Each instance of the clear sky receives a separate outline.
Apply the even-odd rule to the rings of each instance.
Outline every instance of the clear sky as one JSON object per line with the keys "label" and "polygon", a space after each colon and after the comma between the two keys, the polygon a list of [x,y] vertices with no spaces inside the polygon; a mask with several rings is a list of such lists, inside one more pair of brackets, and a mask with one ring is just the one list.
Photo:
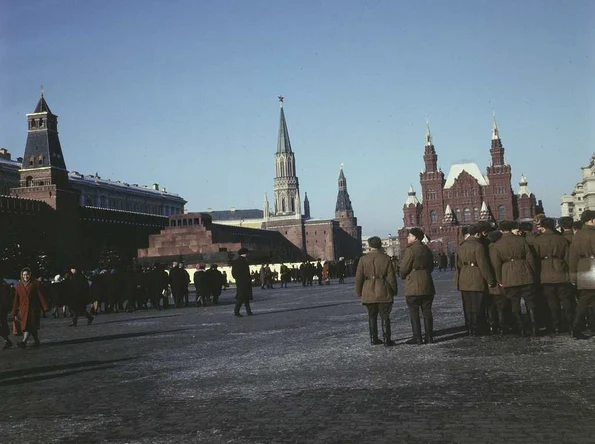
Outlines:
{"label": "clear sky", "polygon": [[492,114],[495,109],[515,189],[522,172],[550,215],[558,216],[560,194],[571,191],[595,148],[595,2],[536,0],[404,1],[166,0],[0,0],[0,144],[16,157],[23,155],[26,132],[25,113],[32,112],[43,84],[48,105],[59,117],[60,137],[68,168],[86,174],[98,172],[104,178],[149,185],[155,182],[188,199],[188,210],[243,208],[262,208],[264,193],[272,194],[279,108],[276,96],[285,95],[285,110],[302,193],[309,192],[313,217],[333,217],[340,163],[344,163],[349,193],[364,234],[385,236],[402,226],[402,209],[410,182],[418,191],[427,114],[442,169],[447,172],[452,162],[476,161],[484,172],[488,163]]}

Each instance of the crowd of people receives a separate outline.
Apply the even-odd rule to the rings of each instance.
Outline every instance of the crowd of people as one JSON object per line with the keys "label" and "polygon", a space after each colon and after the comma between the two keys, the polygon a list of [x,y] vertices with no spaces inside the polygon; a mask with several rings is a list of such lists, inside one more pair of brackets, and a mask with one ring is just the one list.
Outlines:
{"label": "crowd of people", "polygon": [[[462,297],[465,326],[470,336],[516,333],[521,336],[569,332],[574,339],[587,339],[583,332],[587,327],[595,333],[595,211],[586,209],[577,223],[570,217],[559,218],[557,227],[555,220],[542,214],[535,217],[534,223],[526,222],[500,221],[497,227],[483,221],[465,228],[464,238],[454,259],[455,281]],[[374,236],[368,240],[372,252],[360,259],[356,274],[356,293],[368,309],[371,344],[395,345],[391,338],[390,314],[397,291],[396,274],[405,281],[405,298],[411,321],[412,337],[407,344],[433,343],[433,323],[432,306],[435,290],[432,273],[436,262],[430,249],[423,243],[424,233],[420,228],[411,228],[408,234],[408,244],[401,261],[394,266],[389,257],[382,252],[380,239]],[[377,316],[381,317],[383,339],[379,339]],[[423,316],[425,337],[422,337],[420,310]],[[440,268],[445,268],[442,254],[438,261]],[[525,306],[525,314],[521,307],[521,300]]]}
{"label": "crowd of people", "polygon": [[287,288],[287,284],[292,283],[301,283],[302,287],[312,286],[315,278],[316,278],[318,285],[330,285],[332,279],[338,279],[339,283],[343,284],[346,276],[350,275],[350,271],[351,263],[347,263],[343,257],[340,257],[338,261],[324,261],[324,265],[320,258],[315,263],[308,261],[302,262],[298,267],[294,265],[290,267],[282,263],[277,271],[272,269],[269,264],[263,264],[259,270],[251,272],[252,286],[261,286],[261,289],[273,289],[275,283],[280,283],[281,288]]}

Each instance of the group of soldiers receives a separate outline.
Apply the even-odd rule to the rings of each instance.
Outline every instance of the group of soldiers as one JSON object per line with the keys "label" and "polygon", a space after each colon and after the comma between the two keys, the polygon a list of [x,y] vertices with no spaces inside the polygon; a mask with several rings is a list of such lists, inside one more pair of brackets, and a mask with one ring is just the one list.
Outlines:
{"label": "group of soldiers", "polygon": [[[526,222],[501,221],[495,229],[489,222],[479,222],[466,228],[463,241],[459,247],[455,260],[455,281],[462,296],[466,328],[470,335],[516,333],[522,336],[539,334],[543,331],[558,334],[567,330],[574,339],[585,339],[584,330],[588,326],[595,333],[595,210],[585,210],[579,222],[565,216],[557,221],[542,214],[535,218],[534,223]],[[432,253],[422,241],[424,234],[420,228],[411,228],[407,237],[408,245],[400,262],[395,266],[381,248],[381,240],[375,236],[367,240],[372,251],[360,259],[356,274],[356,293],[368,310],[369,328],[371,344],[392,345],[390,315],[397,290],[396,275],[405,280],[405,299],[409,311],[413,335],[408,344],[433,343],[433,323],[432,306],[435,290],[432,274],[435,264]],[[379,337],[378,314],[382,323],[382,341]],[[423,317],[425,337],[422,337],[420,310]],[[521,308],[521,300],[525,305],[525,316]]]}
{"label": "group of soldiers", "polygon": [[251,276],[252,282],[254,286],[259,286],[263,289],[272,289],[274,284],[279,282],[282,288],[287,288],[287,285],[292,282],[301,283],[303,287],[312,286],[315,278],[317,279],[318,285],[329,285],[332,279],[338,279],[339,283],[343,283],[348,272],[348,268],[346,264],[345,260],[342,256],[337,262],[325,261],[323,264],[320,258],[314,263],[309,261],[305,261],[300,264],[299,268],[294,265],[291,268],[284,264],[280,265],[279,272],[272,270],[269,264],[263,264],[259,271],[252,271]]}
{"label": "group of soldiers", "polygon": [[[575,339],[585,339],[583,332],[587,319],[591,329],[595,328],[595,218],[595,211],[585,210],[578,224],[568,217],[559,218],[558,228],[554,219],[539,215],[535,218],[534,224],[502,221],[498,224],[498,230],[493,230],[489,223],[482,222],[469,227],[457,254],[456,283],[462,295],[466,324],[471,335],[481,334],[486,329],[491,333],[505,333],[513,331],[521,335],[537,335],[542,331],[558,334],[567,329]],[[521,299],[526,306],[526,317],[521,312]]]}

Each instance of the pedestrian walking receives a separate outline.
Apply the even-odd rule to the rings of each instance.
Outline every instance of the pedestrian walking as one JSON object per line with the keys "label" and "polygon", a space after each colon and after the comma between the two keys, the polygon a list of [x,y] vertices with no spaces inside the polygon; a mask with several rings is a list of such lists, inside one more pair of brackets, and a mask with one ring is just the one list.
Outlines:
{"label": "pedestrian walking", "polygon": [[250,306],[250,302],[253,298],[252,281],[247,257],[249,253],[249,250],[245,248],[241,248],[238,252],[238,258],[232,263],[232,275],[236,282],[236,303],[234,309],[234,315],[238,317],[242,317],[240,310],[243,304],[245,307],[247,315],[251,316],[253,314]]}
{"label": "pedestrian walking", "polygon": [[20,274],[21,279],[16,286],[14,299],[12,313],[15,318],[20,319],[21,326],[23,333],[23,340],[16,345],[20,348],[25,348],[28,341],[32,335],[35,347],[40,345],[38,334],[40,328],[41,316],[41,311],[48,311],[49,307],[46,299],[42,292],[40,282],[32,279],[31,270],[28,268],[23,268]]}

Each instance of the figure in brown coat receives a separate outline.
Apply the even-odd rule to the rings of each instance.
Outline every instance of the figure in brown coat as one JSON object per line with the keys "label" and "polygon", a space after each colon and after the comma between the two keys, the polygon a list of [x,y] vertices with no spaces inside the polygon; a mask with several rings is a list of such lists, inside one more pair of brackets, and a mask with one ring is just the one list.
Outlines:
{"label": "figure in brown coat", "polygon": [[577,339],[584,339],[587,337],[582,334],[583,322],[584,317],[589,307],[595,303],[595,210],[585,210],[581,216],[581,220],[583,224],[582,228],[574,234],[574,238],[570,247],[569,258],[568,262],[571,282],[575,285],[579,293],[579,299],[574,319],[572,335]]}
{"label": "figure in brown coat", "polygon": [[573,227],[573,217],[566,216],[558,219],[560,230],[565,239],[571,244],[573,239],[574,234]]}
{"label": "figure in brown coat", "polygon": [[465,308],[465,312],[469,317],[468,322],[470,334],[475,336],[479,334],[481,320],[482,304],[489,287],[495,287],[496,283],[493,271],[490,263],[487,249],[481,241],[481,234],[476,226],[469,226],[468,231],[469,237],[460,245],[457,256],[457,275],[458,279],[457,286],[462,295]]}
{"label": "figure in brown coat", "polygon": [[524,336],[525,332],[521,310],[521,298],[524,299],[531,321],[531,330],[533,335],[537,334],[537,326],[535,314],[534,288],[536,272],[536,262],[532,251],[526,240],[521,236],[514,235],[512,231],[515,227],[515,223],[510,221],[500,221],[499,228],[503,234],[501,239],[495,243],[490,252],[490,256],[498,283],[503,289],[504,294],[511,302],[513,315],[516,321],[519,333]]}
{"label": "figure in brown coat", "polygon": [[33,336],[35,347],[39,345],[38,331],[40,327],[41,311],[48,311],[49,309],[46,299],[42,292],[40,283],[31,279],[31,270],[25,267],[21,272],[21,279],[17,284],[12,313],[16,317],[20,315],[21,326],[24,333],[23,340],[16,345],[20,348],[25,348],[29,337]]}
{"label": "figure in brown coat", "polygon": [[572,325],[573,317],[573,291],[569,281],[568,260],[570,245],[564,236],[555,231],[555,221],[549,217],[540,221],[538,227],[541,234],[534,239],[533,247],[540,262],[540,279],[543,294],[546,299],[549,309],[554,333],[560,333],[560,305],[567,320],[568,325]]}
{"label": "figure in brown coat", "polygon": [[419,228],[412,228],[407,236],[408,246],[405,250],[404,255],[399,267],[401,278],[405,280],[405,295],[411,321],[413,336],[411,340],[407,341],[408,344],[422,344],[420,316],[420,307],[424,317],[425,343],[433,343],[433,318],[431,309],[435,293],[435,289],[431,273],[434,267],[433,255],[429,248],[420,241],[424,238],[424,232]]}
{"label": "figure in brown coat", "polygon": [[[368,311],[369,330],[371,343],[373,345],[383,344],[387,346],[395,345],[391,338],[391,332],[390,313],[392,309],[393,299],[397,292],[396,275],[390,257],[379,249],[383,246],[380,237],[374,236],[367,239],[371,251],[360,259],[357,268],[356,275],[355,292],[362,300],[362,304],[366,306]],[[378,339],[378,327],[377,320],[379,312],[381,317],[383,340]]]}

